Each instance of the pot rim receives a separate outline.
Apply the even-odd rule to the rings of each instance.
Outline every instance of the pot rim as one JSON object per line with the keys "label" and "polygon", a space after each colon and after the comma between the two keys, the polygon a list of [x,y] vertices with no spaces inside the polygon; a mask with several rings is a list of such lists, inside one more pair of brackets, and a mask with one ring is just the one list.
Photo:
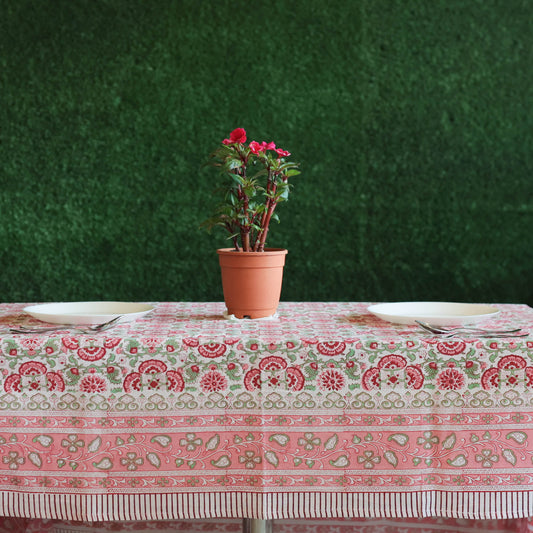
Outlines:
{"label": "pot rim", "polygon": [[278,248],[267,248],[262,252],[254,252],[256,251],[248,252],[238,251],[234,248],[222,248],[217,250],[217,254],[222,255],[228,255],[251,256],[272,255],[284,255],[288,253],[288,249]]}

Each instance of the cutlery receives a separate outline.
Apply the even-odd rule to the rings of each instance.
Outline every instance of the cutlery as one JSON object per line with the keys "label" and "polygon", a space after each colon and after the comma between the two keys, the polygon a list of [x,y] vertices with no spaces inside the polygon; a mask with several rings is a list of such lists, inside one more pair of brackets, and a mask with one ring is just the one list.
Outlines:
{"label": "cutlery", "polygon": [[429,323],[417,320],[415,322],[425,329],[433,333],[439,334],[443,334],[452,333],[458,331],[467,331],[485,333],[489,334],[492,333],[498,334],[513,333],[517,332],[521,330],[521,328],[505,329],[490,329],[471,326],[442,327],[429,324]]}
{"label": "cutlery", "polygon": [[529,332],[521,333],[509,333],[505,334],[491,333],[484,333],[478,334],[474,332],[457,331],[446,335],[442,335],[443,338],[451,338],[457,336],[473,335],[477,338],[512,338],[529,337]]}
{"label": "cutlery", "polygon": [[70,325],[65,325],[49,327],[39,327],[35,328],[26,326],[22,326],[15,328],[10,328],[10,332],[15,333],[27,334],[30,333],[42,333],[66,330],[72,330],[84,333],[98,333],[109,329],[117,324],[122,317],[122,315],[120,315],[104,323],[82,327]]}
{"label": "cutlery", "polygon": [[445,337],[452,337],[461,334],[478,334],[479,337],[509,337],[507,336],[520,337],[527,336],[528,333],[519,334],[522,328],[504,329],[489,329],[470,326],[447,327],[445,328],[433,325],[423,321],[415,320],[415,322],[421,326],[425,330],[437,335],[441,335]]}

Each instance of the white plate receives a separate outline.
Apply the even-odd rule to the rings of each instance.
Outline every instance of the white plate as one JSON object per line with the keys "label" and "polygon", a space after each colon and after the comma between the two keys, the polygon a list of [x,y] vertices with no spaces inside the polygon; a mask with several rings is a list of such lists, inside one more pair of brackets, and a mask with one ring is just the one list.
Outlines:
{"label": "white plate", "polygon": [[26,307],[23,310],[35,318],[49,323],[66,324],[86,325],[97,324],[109,321],[118,316],[123,316],[118,322],[127,322],[132,321],[152,311],[154,306],[142,303],[124,302],[73,302],[51,303],[35,305]]}
{"label": "white plate", "polygon": [[395,323],[404,324],[416,324],[415,320],[424,321],[438,326],[472,324],[494,316],[499,313],[498,309],[492,306],[481,304],[460,303],[448,302],[397,302],[379,304],[368,307],[369,311],[384,320]]}

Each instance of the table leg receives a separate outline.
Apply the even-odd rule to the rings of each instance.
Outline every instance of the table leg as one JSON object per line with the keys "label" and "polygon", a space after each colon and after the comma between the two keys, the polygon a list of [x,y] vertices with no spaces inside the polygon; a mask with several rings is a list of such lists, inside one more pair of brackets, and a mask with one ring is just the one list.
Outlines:
{"label": "table leg", "polygon": [[272,533],[273,520],[252,519],[246,518],[243,521],[243,533]]}

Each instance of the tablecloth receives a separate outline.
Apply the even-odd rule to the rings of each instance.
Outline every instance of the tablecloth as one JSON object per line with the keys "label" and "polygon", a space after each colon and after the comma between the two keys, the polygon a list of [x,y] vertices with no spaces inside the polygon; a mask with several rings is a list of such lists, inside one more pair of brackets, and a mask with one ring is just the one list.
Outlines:
{"label": "tablecloth", "polygon": [[[390,324],[368,313],[366,303],[326,302],[282,302],[276,317],[259,321],[225,319],[222,303],[159,302],[148,316],[99,334],[88,335],[69,331],[19,335],[8,332],[8,326],[33,322],[22,311],[24,304],[0,304],[0,511],[1,515],[80,520],[150,520],[203,518],[432,517],[502,519],[533,516],[533,338],[481,339],[470,336],[444,339],[424,333],[416,326]],[[528,306],[506,304],[486,326],[516,326],[533,332],[533,310]]]}
{"label": "tablecloth", "polygon": [[[488,520],[455,519],[445,518],[379,518],[367,519],[360,518],[356,519],[320,519],[286,520],[275,521],[272,533],[529,533],[533,530],[524,519]],[[241,521],[236,519],[170,520],[166,521],[132,522],[110,522],[92,523],[69,521],[11,518],[0,519],[0,533],[110,533],[115,532],[156,533],[239,533],[243,530]]]}

